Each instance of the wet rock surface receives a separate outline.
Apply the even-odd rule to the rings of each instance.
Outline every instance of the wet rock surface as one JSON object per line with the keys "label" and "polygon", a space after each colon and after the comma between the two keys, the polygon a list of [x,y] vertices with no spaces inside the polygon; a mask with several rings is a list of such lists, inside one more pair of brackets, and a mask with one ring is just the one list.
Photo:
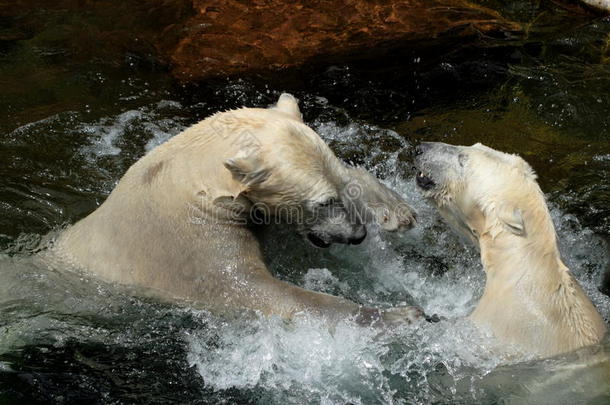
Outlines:
{"label": "wet rock surface", "polygon": [[171,62],[174,75],[182,80],[191,81],[212,76],[281,69],[306,64],[317,64],[373,57],[413,43],[446,37],[467,37],[485,33],[518,30],[520,26],[506,20],[493,10],[462,0],[420,0],[398,1],[376,0],[371,1],[353,0],[324,1],[240,0],[193,0],[194,16],[185,22],[180,39],[176,45],[163,44],[162,51]]}
{"label": "wet rock surface", "polygon": [[519,25],[508,21],[495,11],[464,0],[419,0],[397,1],[380,0],[296,1],[272,0],[171,0],[157,1],[61,0],[50,2],[39,0],[23,0],[15,2],[0,1],[0,53],[8,53],[24,41],[55,52],[30,56],[53,63],[53,58],[69,57],[73,60],[94,60],[107,64],[135,66],[156,69],[169,67],[173,75],[183,82],[199,81],[206,78],[270,71],[303,65],[333,63],[383,56],[394,50],[411,46],[417,42],[453,38],[475,37],[480,34],[497,33],[519,30]]}

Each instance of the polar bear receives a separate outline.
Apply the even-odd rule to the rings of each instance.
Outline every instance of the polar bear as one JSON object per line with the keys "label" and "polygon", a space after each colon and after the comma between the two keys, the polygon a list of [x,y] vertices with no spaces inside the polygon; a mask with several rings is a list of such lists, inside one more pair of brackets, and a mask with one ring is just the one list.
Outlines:
{"label": "polar bear", "polygon": [[[326,247],[333,243],[359,244],[367,235],[362,216],[357,210],[361,205],[347,201],[344,190],[351,180],[350,169],[343,165],[315,132],[302,122],[296,99],[284,93],[275,107],[270,109],[246,108],[216,114],[187,129],[153,150],[131,166],[104,203],[97,210],[62,233],[50,251],[53,260],[76,270],[86,271],[106,281],[137,287],[143,292],[164,299],[185,302],[193,306],[221,313],[241,309],[289,318],[301,313],[310,313],[334,321],[352,317],[362,325],[410,322],[423,316],[421,310],[412,306],[382,310],[364,307],[342,298],[306,290],[274,278],[265,266],[259,242],[250,225],[254,220],[267,221],[279,219],[293,223],[315,246]],[[377,182],[371,192],[378,194],[385,188]]]}
{"label": "polar bear", "polygon": [[555,230],[543,195],[536,181],[536,176],[530,166],[520,157],[500,152],[480,144],[469,146],[454,146],[441,143],[422,143],[416,150],[417,185],[423,190],[423,195],[433,201],[441,214],[456,230],[479,248],[486,276],[486,283],[483,295],[470,318],[474,323],[490,329],[498,340],[517,346],[525,353],[541,356],[550,356],[600,342],[605,333],[606,327],[601,316],[562,261],[557,247]]}

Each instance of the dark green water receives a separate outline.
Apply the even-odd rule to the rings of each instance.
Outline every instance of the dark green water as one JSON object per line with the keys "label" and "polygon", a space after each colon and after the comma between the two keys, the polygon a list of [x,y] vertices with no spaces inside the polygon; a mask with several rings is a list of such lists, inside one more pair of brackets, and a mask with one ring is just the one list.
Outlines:
{"label": "dark green water", "polygon": [[[0,403],[497,403],[607,403],[610,399],[610,384],[599,377],[602,366],[579,366],[587,352],[552,360],[497,366],[504,359],[488,350],[485,339],[461,320],[475,305],[484,281],[476,253],[460,243],[419,196],[411,180],[409,149],[418,140],[437,140],[460,144],[481,142],[501,150],[518,153],[532,164],[548,197],[564,259],[609,322],[610,299],[597,291],[610,260],[610,20],[575,14],[545,2],[484,2],[527,26],[527,35],[480,38],[466,45],[453,42],[404,51],[380,61],[326,67],[283,75],[219,80],[186,88],[176,85],[153,60],[146,45],[108,50],[95,34],[108,22],[116,36],[134,24],[123,8],[101,13],[41,7],[34,12],[14,12],[0,20],[0,250]],[[385,306],[414,303],[450,319],[377,338],[372,332],[342,326],[332,335],[312,319],[288,326],[277,320],[223,319],[134,297],[115,287],[37,267],[29,256],[45,243],[45,235],[88,214],[107,196],[118,179],[145,151],[215,111],[242,106],[268,106],[284,90],[296,94],[305,118],[343,158],[373,169],[415,206],[422,220],[418,228],[402,236],[388,237],[373,232],[361,247],[335,247],[323,253],[308,246],[285,229],[270,231],[267,254],[277,276],[307,287],[344,296],[365,304]],[[609,341],[591,350],[610,354]],[[152,29],[142,23],[134,28],[146,34]]]}

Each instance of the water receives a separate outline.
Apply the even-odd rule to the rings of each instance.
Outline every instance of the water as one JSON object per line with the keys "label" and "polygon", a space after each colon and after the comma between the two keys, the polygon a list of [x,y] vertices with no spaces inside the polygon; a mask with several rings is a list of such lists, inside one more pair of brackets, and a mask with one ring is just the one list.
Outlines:
{"label": "water", "polygon": [[[610,299],[598,291],[604,271],[610,267],[610,181],[608,161],[610,154],[610,69],[609,60],[610,20],[580,18],[546,3],[512,2],[501,10],[511,18],[533,22],[528,38],[486,39],[456,52],[443,49],[406,53],[390,63],[342,65],[313,71],[303,78],[247,78],[215,81],[193,88],[175,87],[163,72],[143,66],[70,57],[71,42],[53,41],[53,54],[45,35],[0,48],[0,69],[5,78],[34,73],[35,62],[44,59],[45,83],[33,82],[18,92],[8,79],[0,82],[8,115],[0,118],[0,390],[0,402],[81,403],[405,403],[607,403],[610,398],[609,371],[610,338],[598,346],[544,361],[519,358],[510,347],[497,347],[489,336],[462,319],[475,307],[485,282],[476,250],[464,245],[420,196],[413,183],[409,153],[414,143],[423,139],[468,144],[478,141],[524,156],[538,172],[542,188],[547,193],[563,257],[608,323],[610,319]],[[42,266],[33,257],[62,227],[85,216],[104,200],[126,169],[144,153],[210,113],[243,105],[268,106],[286,89],[299,96],[304,116],[342,159],[366,166],[407,199],[419,214],[418,227],[402,235],[383,235],[373,228],[362,246],[335,246],[323,252],[304,243],[289,229],[278,227],[264,231],[265,254],[276,276],[304,287],[343,296],[370,306],[418,305],[447,319],[437,323],[400,328],[382,333],[343,323],[331,331],[315,319],[302,318],[293,322],[247,317],[224,318],[135,296],[129,290]],[[45,85],[54,91],[53,96],[41,97]]]}

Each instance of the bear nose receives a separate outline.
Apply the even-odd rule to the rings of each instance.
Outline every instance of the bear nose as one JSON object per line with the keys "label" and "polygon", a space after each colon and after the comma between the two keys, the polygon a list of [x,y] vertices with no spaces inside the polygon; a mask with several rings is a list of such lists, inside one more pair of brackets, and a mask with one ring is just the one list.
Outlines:
{"label": "bear nose", "polygon": [[357,245],[361,243],[366,237],[367,235],[367,230],[366,228],[363,224],[360,229],[356,232],[355,231],[355,236],[351,237],[348,239],[348,243],[352,245]]}

